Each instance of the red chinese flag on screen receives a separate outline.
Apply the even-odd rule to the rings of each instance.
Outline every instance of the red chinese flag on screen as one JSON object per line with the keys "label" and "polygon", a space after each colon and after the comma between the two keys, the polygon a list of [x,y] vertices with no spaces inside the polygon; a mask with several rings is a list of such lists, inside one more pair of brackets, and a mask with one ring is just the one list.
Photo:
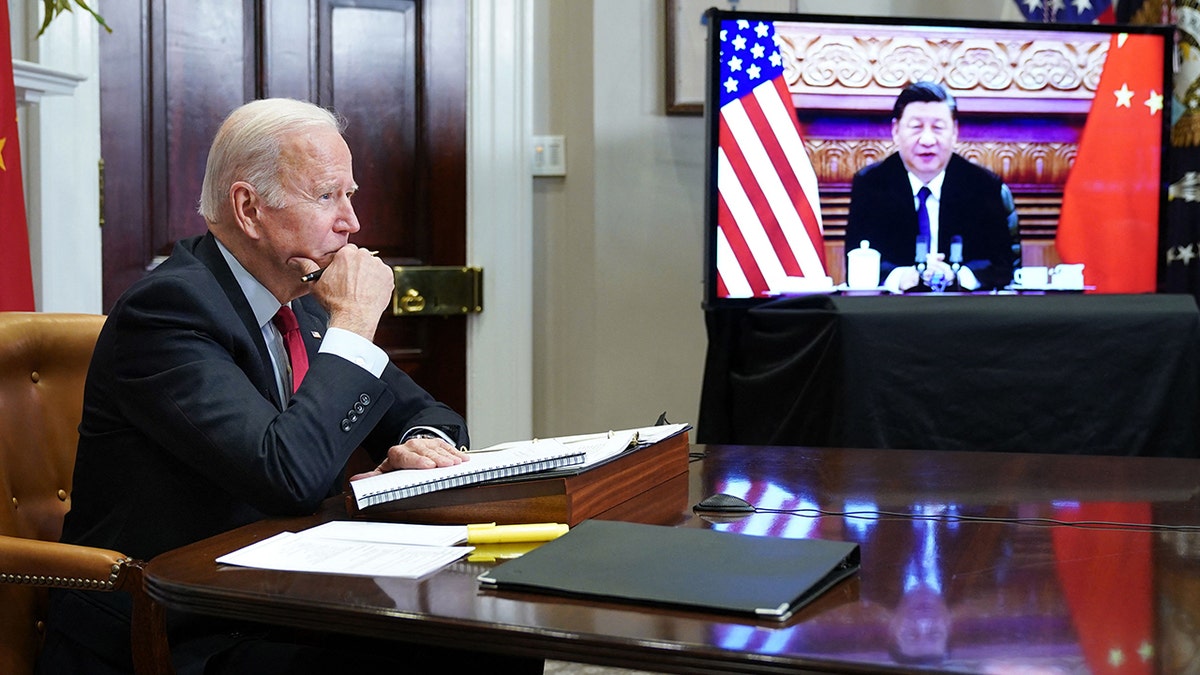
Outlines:
{"label": "red chinese flag on screen", "polygon": [[1121,34],[1112,37],[1096,95],[1079,141],[1077,155],[1065,185],[1060,222],[1056,237],[1057,252],[1065,263],[1084,263],[1085,283],[1104,293],[1138,293],[1155,291],[1160,195],[1160,173],[1163,105],[1162,78],[1163,57],[1160,37],[1148,35]]}
{"label": "red chinese flag on screen", "polygon": [[5,3],[0,9],[0,311],[34,311],[34,303],[29,244],[20,163],[15,94],[9,26],[8,7]]}
{"label": "red chinese flag on screen", "polygon": [[719,296],[726,297],[760,296],[786,288],[788,278],[805,277],[823,280],[827,274],[816,176],[804,145],[794,107],[783,76],[782,58],[776,44],[773,23],[744,20],[723,21],[721,28],[720,101],[717,163],[718,209],[716,240]]}

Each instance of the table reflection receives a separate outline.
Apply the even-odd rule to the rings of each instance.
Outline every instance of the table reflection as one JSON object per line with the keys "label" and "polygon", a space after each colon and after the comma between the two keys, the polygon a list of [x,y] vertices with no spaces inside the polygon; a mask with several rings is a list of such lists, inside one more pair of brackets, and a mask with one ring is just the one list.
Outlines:
{"label": "table reflection", "polygon": [[[828,538],[858,542],[863,561],[857,602],[838,605],[787,629],[723,626],[713,638],[724,648],[779,654],[808,654],[837,660],[915,665],[990,673],[1159,672],[1159,655],[1155,653],[1153,533],[1144,529],[1100,529],[1099,523],[1152,523],[1149,503],[1035,502],[999,505],[992,494],[978,500],[889,502],[818,494],[810,484],[748,478],[733,474],[715,477],[710,490],[740,496],[765,511],[735,521],[711,523],[713,529],[755,535]],[[1035,525],[1034,518],[1098,523],[1088,527]]]}

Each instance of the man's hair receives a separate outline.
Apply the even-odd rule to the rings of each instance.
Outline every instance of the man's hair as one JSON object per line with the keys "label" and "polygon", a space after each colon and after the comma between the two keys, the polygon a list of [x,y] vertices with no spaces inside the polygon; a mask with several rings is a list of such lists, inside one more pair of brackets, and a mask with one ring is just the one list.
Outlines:
{"label": "man's hair", "polygon": [[907,85],[898,96],[894,104],[892,116],[893,120],[899,120],[908,104],[915,102],[943,102],[948,105],[952,119],[957,120],[957,106],[954,97],[940,84],[930,81],[920,81]]}
{"label": "man's hair", "polygon": [[234,182],[243,181],[251,184],[269,206],[280,208],[284,206],[285,192],[280,178],[283,141],[292,134],[307,129],[325,127],[341,133],[345,126],[344,120],[330,111],[308,102],[283,98],[254,100],[232,111],[222,123],[209,150],[198,210],[208,223],[224,223],[230,219],[229,188]]}

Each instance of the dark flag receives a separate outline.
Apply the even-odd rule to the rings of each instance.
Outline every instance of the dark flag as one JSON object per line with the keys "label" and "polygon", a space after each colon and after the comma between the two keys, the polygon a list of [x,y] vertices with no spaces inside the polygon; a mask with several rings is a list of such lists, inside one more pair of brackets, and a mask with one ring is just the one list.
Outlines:
{"label": "dark flag", "polygon": [[[1166,225],[1162,238],[1163,251],[1159,271],[1159,291],[1200,295],[1200,260],[1196,259],[1200,251],[1200,106],[1200,3],[1195,0],[1174,0],[1170,19],[1176,24],[1177,50],[1175,62],[1173,116],[1166,180],[1169,184]],[[1160,3],[1165,4],[1168,0],[1146,1],[1141,4],[1152,6],[1144,14],[1154,21],[1156,8],[1161,15]]]}
{"label": "dark flag", "polygon": [[1121,0],[1113,3],[1115,7],[1115,21],[1119,24],[1164,24],[1170,21],[1172,0]]}

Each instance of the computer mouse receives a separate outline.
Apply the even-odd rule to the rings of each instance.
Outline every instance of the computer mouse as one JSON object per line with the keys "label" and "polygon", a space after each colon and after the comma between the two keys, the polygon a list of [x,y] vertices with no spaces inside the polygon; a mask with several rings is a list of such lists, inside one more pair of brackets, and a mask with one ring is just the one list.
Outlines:
{"label": "computer mouse", "polygon": [[742,514],[755,512],[755,507],[743,498],[725,493],[718,493],[703,499],[693,507],[694,512],[703,513]]}

